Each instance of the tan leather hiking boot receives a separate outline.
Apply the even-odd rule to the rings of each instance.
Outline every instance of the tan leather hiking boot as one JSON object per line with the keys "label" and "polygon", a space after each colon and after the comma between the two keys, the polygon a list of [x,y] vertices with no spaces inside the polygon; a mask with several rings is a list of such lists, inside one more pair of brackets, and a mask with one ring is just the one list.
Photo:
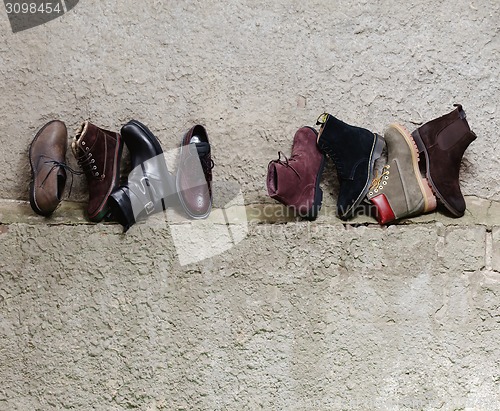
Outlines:
{"label": "tan leather hiking boot", "polygon": [[72,144],[72,149],[76,159],[83,170],[87,178],[89,193],[89,200],[87,209],[89,220],[96,222],[101,221],[109,211],[108,200],[111,193],[119,183],[120,162],[122,150],[122,139],[119,133],[104,130],[87,121],[83,123],[80,129],[77,133]]}
{"label": "tan leather hiking boot", "polygon": [[461,105],[457,104],[455,110],[443,116],[428,122],[413,132],[412,136],[420,149],[425,155],[426,167],[426,175],[436,195],[440,201],[453,216],[460,217],[464,215],[466,204],[460,189],[459,176],[461,161],[465,151],[472,141],[476,140],[476,135],[470,130],[465,113]]}
{"label": "tan leather hiking boot", "polygon": [[421,176],[418,162],[419,158],[418,149],[409,132],[402,126],[398,124],[390,124],[385,132],[384,136],[388,153],[388,160],[382,171],[381,175],[374,178],[370,186],[367,198],[376,206],[378,223],[385,224],[395,220],[431,211],[436,208],[436,199],[426,179]]}

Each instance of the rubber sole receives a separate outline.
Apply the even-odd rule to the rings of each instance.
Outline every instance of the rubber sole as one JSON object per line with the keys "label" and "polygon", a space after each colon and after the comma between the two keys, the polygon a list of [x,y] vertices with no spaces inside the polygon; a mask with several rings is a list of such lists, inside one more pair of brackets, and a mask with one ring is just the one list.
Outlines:
{"label": "rubber sole", "polygon": [[420,172],[419,163],[419,149],[417,144],[408,130],[402,125],[393,123],[388,126],[388,128],[393,128],[397,130],[404,138],[411,152],[413,170],[420,189],[422,195],[424,199],[424,212],[428,212],[434,210],[437,204],[436,202],[436,198],[434,195],[428,180],[422,177]]}
{"label": "rubber sole", "polygon": [[320,187],[320,183],[323,172],[325,167],[326,161],[326,156],[322,154],[322,159],[320,165],[316,178],[315,191],[314,199],[312,207],[305,213],[302,217],[309,220],[313,220],[316,219],[321,209],[323,197],[323,192]]}
{"label": "rubber sole", "polygon": [[433,181],[431,176],[430,163],[428,152],[426,147],[417,129],[411,135],[414,140],[419,151],[424,153],[426,166],[425,169],[426,178],[436,196],[440,201],[453,216],[458,217],[462,217],[464,213],[457,210],[447,202],[443,195],[439,191]]}

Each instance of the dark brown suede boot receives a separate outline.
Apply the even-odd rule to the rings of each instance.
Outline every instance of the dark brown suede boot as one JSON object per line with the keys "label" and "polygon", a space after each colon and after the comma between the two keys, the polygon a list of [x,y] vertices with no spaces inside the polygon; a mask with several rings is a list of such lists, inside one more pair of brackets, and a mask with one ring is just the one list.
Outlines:
{"label": "dark brown suede boot", "polygon": [[72,149],[76,159],[82,168],[87,178],[89,193],[88,212],[88,216],[91,221],[98,222],[104,218],[109,210],[108,199],[111,193],[118,184],[119,180],[120,162],[122,150],[122,140],[119,133],[104,130],[88,122],[84,122],[74,139],[72,143]]}
{"label": "dark brown suede boot", "polygon": [[463,155],[470,143],[476,139],[476,135],[471,131],[461,105],[455,104],[456,109],[448,114],[428,122],[413,132],[412,136],[421,152],[425,154],[426,170],[426,176],[437,197],[447,209],[456,217],[463,217],[466,207],[465,200],[460,190],[459,177],[460,166]]}
{"label": "dark brown suede boot", "polygon": [[270,162],[268,166],[267,185],[269,195],[273,198],[292,209],[294,215],[315,220],[321,207],[322,199],[322,191],[319,185],[325,162],[325,157],[319,150],[316,143],[317,133],[312,127],[302,127],[296,133],[294,137],[291,156],[287,159],[280,151],[278,159]]}

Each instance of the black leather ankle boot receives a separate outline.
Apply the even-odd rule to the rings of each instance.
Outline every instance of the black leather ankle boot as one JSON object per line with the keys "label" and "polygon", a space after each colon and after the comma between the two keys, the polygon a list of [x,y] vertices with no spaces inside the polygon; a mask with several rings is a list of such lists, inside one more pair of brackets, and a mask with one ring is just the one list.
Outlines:
{"label": "black leather ankle boot", "polygon": [[122,137],[130,153],[132,170],[128,176],[128,182],[115,190],[110,197],[110,202],[113,217],[124,226],[126,232],[136,221],[146,218],[150,215],[164,210],[176,201],[175,179],[168,170],[160,143],[150,130],[143,124],[136,120],[132,120],[121,128]]}

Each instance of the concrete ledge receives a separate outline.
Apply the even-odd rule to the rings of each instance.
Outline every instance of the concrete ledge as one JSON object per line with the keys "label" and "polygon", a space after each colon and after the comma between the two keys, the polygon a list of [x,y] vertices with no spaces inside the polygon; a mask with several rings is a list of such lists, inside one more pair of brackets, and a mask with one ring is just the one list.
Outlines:
{"label": "concrete ledge", "polygon": [[[95,224],[88,221],[85,216],[85,204],[74,202],[64,201],[56,212],[49,219],[36,215],[32,210],[28,202],[13,200],[0,200],[0,224],[4,225],[20,223],[27,224],[68,225]],[[465,215],[460,218],[453,218],[440,211],[431,213],[413,218],[401,220],[396,224],[422,224],[439,222],[447,226],[461,226],[478,225],[485,226],[489,229],[500,224],[500,202],[471,196],[466,197],[467,209]],[[274,203],[252,203],[245,206],[235,206],[228,208],[238,213],[245,213],[249,223],[260,224],[279,224],[295,222],[303,220],[294,216],[292,212],[282,205]],[[343,221],[336,216],[336,208],[332,205],[328,204],[323,206],[319,216],[315,223],[331,225],[339,224],[352,226],[361,225],[378,225],[373,217],[366,215],[362,215],[348,221]],[[174,211],[168,215],[174,225],[186,222],[185,217],[181,213]],[[228,224],[222,213],[213,213],[210,219],[212,223]]]}

